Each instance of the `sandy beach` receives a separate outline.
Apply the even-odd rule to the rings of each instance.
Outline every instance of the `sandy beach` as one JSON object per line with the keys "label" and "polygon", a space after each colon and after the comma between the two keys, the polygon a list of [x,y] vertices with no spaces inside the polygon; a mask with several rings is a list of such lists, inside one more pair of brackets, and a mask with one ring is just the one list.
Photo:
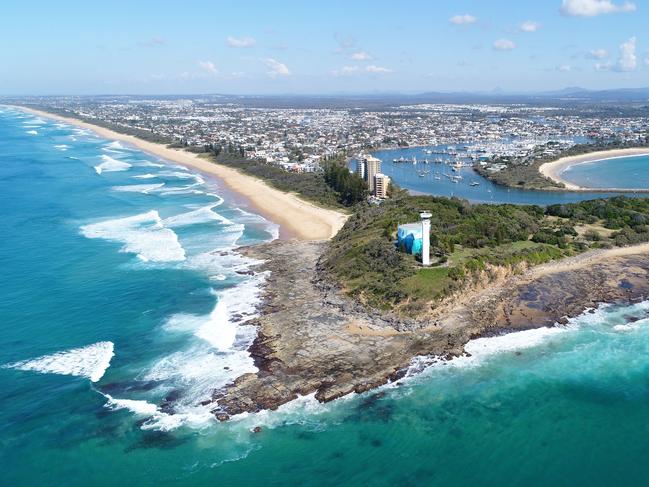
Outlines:
{"label": "sandy beach", "polygon": [[15,107],[36,115],[65,122],[91,131],[104,138],[121,141],[162,158],[216,177],[222,181],[227,188],[248,200],[255,211],[269,220],[280,225],[280,237],[285,238],[296,238],[302,240],[324,240],[333,237],[344,224],[348,216],[341,212],[319,207],[300,198],[296,195],[282,192],[255,178],[223,165],[214,163],[197,155],[183,150],[169,148],[164,145],[146,141],[133,136],[120,133],[75,119],[25,107]]}
{"label": "sandy beach", "polygon": [[562,173],[571,166],[583,163],[632,156],[649,155],[649,148],[631,148],[627,149],[619,149],[595,152],[580,155],[561,158],[555,161],[542,164],[539,169],[542,175],[565,185],[566,189],[576,191],[596,190],[601,191],[613,190],[620,191],[637,191],[629,188],[624,189],[616,188],[589,188],[577,185],[567,181],[561,177]]}

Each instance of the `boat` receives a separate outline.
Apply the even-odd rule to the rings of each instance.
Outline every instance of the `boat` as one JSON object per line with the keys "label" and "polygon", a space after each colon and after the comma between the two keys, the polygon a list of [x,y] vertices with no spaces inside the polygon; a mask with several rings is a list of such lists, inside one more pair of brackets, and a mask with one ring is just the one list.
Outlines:
{"label": "boat", "polygon": [[472,183],[471,181],[470,186],[479,186],[480,184],[479,182],[475,181],[473,182]]}

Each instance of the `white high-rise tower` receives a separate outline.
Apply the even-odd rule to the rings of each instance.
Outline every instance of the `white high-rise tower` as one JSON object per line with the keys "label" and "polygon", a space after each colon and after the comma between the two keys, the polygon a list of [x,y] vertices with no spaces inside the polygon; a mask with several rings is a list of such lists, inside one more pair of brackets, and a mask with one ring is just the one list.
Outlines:
{"label": "white high-rise tower", "polygon": [[422,226],[422,266],[430,266],[430,219],[432,216],[431,212],[425,211],[420,213],[421,222]]}

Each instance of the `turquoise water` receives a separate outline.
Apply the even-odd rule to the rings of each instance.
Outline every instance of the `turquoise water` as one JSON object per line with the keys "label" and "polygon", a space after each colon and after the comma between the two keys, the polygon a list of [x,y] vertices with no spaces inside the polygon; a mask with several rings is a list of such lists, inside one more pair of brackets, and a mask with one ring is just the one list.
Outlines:
{"label": "turquoise water", "polygon": [[3,266],[0,275],[0,484],[5,485],[261,485],[576,485],[643,484],[649,471],[645,458],[649,440],[649,304],[603,306],[572,321],[567,327],[531,331],[470,342],[471,356],[442,365],[422,358],[413,362],[412,373],[397,385],[321,405],[308,396],[274,411],[247,416],[219,425],[199,403],[214,389],[254,366],[245,351],[255,331],[239,323],[242,315],[252,315],[261,276],[239,274],[251,264],[236,253],[236,246],[271,239],[277,228],[243,208],[215,182],[150,156],[71,127],[0,108],[0,258]]}
{"label": "turquoise water", "polygon": [[[579,201],[616,195],[616,193],[588,192],[561,192],[520,190],[497,185],[479,175],[470,167],[465,167],[454,173],[448,164],[422,164],[426,158],[432,160],[440,157],[450,160],[449,156],[428,155],[423,151],[428,148],[418,147],[377,151],[373,155],[382,160],[382,172],[388,175],[400,186],[418,193],[450,197],[454,196],[481,203],[503,203],[544,205]],[[625,175],[619,174],[615,181],[620,183],[613,185],[609,184],[593,185],[593,187],[611,187],[628,188],[649,187],[649,164],[642,165],[639,161],[633,161],[635,171]],[[419,164],[395,163],[392,161],[401,157],[408,159],[417,158]],[[603,182],[615,171],[606,169],[600,178]],[[450,175],[463,177],[457,183],[451,182]],[[574,182],[572,173],[563,173],[567,180]],[[599,174],[599,168],[593,165],[591,174]],[[634,172],[643,175],[640,179],[634,176]],[[435,149],[446,149],[446,145],[432,148]],[[471,183],[479,183],[472,187]],[[422,174],[427,170],[429,174]]]}
{"label": "turquoise water", "polygon": [[574,165],[565,169],[561,174],[564,179],[577,185],[598,188],[649,188],[649,155],[636,156],[607,159]]}

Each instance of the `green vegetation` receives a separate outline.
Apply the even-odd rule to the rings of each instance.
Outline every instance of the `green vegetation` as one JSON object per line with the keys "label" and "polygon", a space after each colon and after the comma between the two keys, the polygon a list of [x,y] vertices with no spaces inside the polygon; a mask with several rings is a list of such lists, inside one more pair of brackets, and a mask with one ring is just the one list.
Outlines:
{"label": "green vegetation", "polygon": [[[417,316],[430,311],[441,299],[478,281],[486,283],[504,270],[511,272],[595,248],[649,241],[649,200],[623,197],[552,206],[545,209],[535,206],[470,204],[464,200],[422,196],[409,196],[401,193],[379,206],[362,205],[334,239],[319,266],[341,285],[345,292],[371,307],[382,309],[393,309],[404,315]],[[424,209],[431,211],[431,259],[433,267],[423,269],[414,257],[398,251],[394,243],[398,224],[419,221],[419,212]]]}
{"label": "green vegetation", "polygon": [[366,198],[366,187],[364,181],[354,174],[350,173],[346,166],[344,157],[336,157],[323,162],[324,173],[315,172],[301,173],[288,171],[278,166],[253,159],[246,159],[244,148],[231,145],[226,147],[218,146],[205,146],[202,150],[216,162],[239,170],[249,175],[262,179],[274,187],[282,191],[295,193],[308,200],[320,205],[336,208],[349,207]]}
{"label": "green vegetation", "polygon": [[340,195],[339,201],[346,206],[351,206],[366,199],[368,192],[366,183],[355,172],[351,174],[343,160],[338,159],[329,161],[325,165],[324,178],[325,182]]}

